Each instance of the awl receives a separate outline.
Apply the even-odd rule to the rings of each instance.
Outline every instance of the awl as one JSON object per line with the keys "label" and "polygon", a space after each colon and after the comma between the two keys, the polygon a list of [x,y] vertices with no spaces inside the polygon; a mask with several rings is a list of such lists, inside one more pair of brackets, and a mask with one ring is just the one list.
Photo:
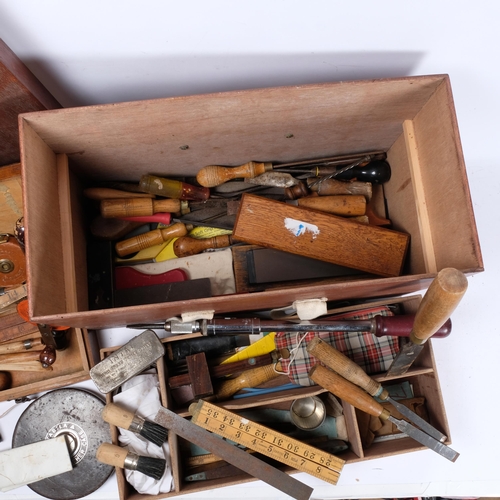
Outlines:
{"label": "awl", "polygon": [[307,351],[328,367],[349,381],[363,389],[372,396],[391,403],[401,414],[416,425],[427,434],[431,436],[440,442],[444,442],[447,437],[403,404],[391,398],[388,391],[382,387],[380,383],[373,379],[358,365],[342,353],[329,344],[318,337],[314,337],[307,345]]}
{"label": "awl", "polygon": [[[378,337],[383,336],[409,336],[415,321],[415,315],[407,315],[385,316],[378,315],[374,318],[366,320],[320,320],[295,322],[283,320],[271,320],[256,318],[217,318],[210,320],[197,320],[190,322],[182,322],[178,320],[169,320],[159,324],[149,324],[149,323],[129,325],[128,328],[145,329],[162,329],[174,335],[200,333],[204,336],[251,334],[257,334],[273,332],[307,332],[311,331],[324,332],[368,332]],[[446,337],[451,333],[451,321],[446,321],[439,329],[435,336]]]}
{"label": "awl", "polygon": [[462,298],[468,286],[467,278],[462,272],[454,268],[445,268],[440,271],[432,282],[424,296],[418,308],[410,335],[409,342],[403,345],[387,372],[387,376],[398,376],[406,373],[409,368],[422,350],[426,341],[443,325],[455,309]]}
{"label": "awl", "polygon": [[366,392],[333,371],[321,365],[315,365],[309,372],[309,377],[318,384],[351,405],[371,415],[392,422],[402,432],[413,439],[444,457],[453,462],[458,458],[460,454],[404,420],[397,419],[386,409]]}

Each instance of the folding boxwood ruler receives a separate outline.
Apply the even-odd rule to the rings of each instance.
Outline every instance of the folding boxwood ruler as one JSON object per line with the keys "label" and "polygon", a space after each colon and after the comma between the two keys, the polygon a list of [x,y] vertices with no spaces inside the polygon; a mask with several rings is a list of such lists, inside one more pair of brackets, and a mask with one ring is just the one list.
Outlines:
{"label": "folding boxwood ruler", "polygon": [[203,428],[300,471],[305,472],[332,484],[336,485],[345,461],[335,456],[257,423],[205,401],[200,400],[189,407],[192,418],[192,422]]}

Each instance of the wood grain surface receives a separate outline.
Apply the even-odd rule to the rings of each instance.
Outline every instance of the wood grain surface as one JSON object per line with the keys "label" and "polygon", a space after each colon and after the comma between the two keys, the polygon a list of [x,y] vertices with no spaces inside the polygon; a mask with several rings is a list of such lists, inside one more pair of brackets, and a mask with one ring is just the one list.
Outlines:
{"label": "wood grain surface", "polygon": [[6,44],[0,38],[0,166],[16,163],[20,161],[18,118],[19,113],[59,108],[62,107],[56,100]]}
{"label": "wood grain surface", "polygon": [[370,273],[390,277],[398,276],[402,271],[409,239],[407,234],[386,229],[353,222],[343,218],[297,207],[290,206],[284,203],[254,195],[245,194],[242,199],[233,234],[233,239],[285,251],[364,271]]}

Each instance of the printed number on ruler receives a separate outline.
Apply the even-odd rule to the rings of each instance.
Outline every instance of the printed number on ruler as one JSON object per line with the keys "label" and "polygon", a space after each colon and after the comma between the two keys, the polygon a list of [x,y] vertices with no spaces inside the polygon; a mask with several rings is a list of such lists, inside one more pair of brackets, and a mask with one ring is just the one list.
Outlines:
{"label": "printed number on ruler", "polygon": [[294,439],[207,402],[201,400],[190,408],[192,415],[192,422],[206,429],[301,471],[309,474],[333,484],[337,484],[339,476],[345,461],[335,456]]}

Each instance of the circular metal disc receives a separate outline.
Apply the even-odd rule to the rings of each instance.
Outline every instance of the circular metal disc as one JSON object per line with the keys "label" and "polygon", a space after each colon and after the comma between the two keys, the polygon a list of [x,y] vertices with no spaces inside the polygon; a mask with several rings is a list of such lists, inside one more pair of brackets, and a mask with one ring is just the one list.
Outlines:
{"label": "circular metal disc", "polygon": [[98,397],[89,392],[79,389],[58,389],[45,394],[30,404],[20,417],[14,430],[12,447],[15,448],[55,437],[61,434],[65,435],[73,465],[73,470],[30,484],[30,488],[41,496],[55,500],[71,500],[80,498],[90,494],[99,488],[108,479],[114,467],[98,462],[95,457],[97,449],[102,442],[111,442],[109,425],[102,420],[101,414],[105,403]]}

